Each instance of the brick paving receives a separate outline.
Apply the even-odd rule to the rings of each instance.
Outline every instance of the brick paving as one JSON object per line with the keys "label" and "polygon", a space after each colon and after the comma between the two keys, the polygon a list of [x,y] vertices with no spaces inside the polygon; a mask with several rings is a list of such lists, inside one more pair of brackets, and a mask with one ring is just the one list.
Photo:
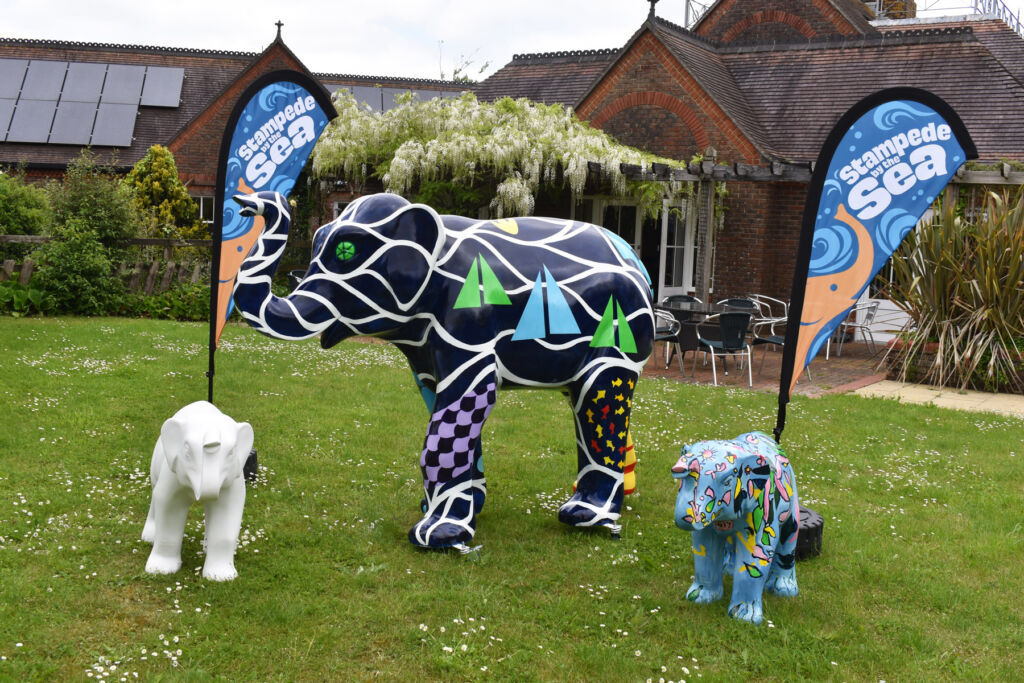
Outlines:
{"label": "brick paving", "polygon": [[[872,354],[864,343],[845,343],[841,357],[836,357],[834,344],[830,356],[826,361],[824,352],[820,353],[811,364],[811,381],[803,375],[794,390],[794,394],[813,396],[852,391],[886,379],[885,368],[878,368],[884,352],[876,345],[876,353]],[[695,373],[690,377],[694,369],[692,352],[686,354],[684,365],[685,373],[680,372],[678,358],[673,358],[669,368],[665,369],[665,343],[658,343],[652,356],[644,368],[643,377],[663,377],[683,381],[709,385],[713,384],[711,366],[703,363],[702,356],[698,353]],[[782,352],[769,347],[755,347],[752,354],[753,390],[778,393],[780,377]],[[717,367],[719,385],[748,388],[747,369],[739,370],[735,358],[729,358],[729,376],[724,376],[720,359]]]}

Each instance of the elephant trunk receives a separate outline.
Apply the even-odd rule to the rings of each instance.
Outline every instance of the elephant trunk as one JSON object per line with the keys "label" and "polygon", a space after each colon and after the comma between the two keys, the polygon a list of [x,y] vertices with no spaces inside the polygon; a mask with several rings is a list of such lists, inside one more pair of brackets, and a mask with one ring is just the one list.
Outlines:
{"label": "elephant trunk", "polygon": [[263,192],[253,195],[235,195],[234,200],[242,206],[242,216],[263,216],[265,226],[252,250],[243,262],[239,271],[233,295],[235,304],[246,321],[261,333],[277,338],[295,340],[310,338],[320,333],[335,321],[333,313],[311,293],[294,292],[287,297],[276,297],[271,290],[271,283],[286,246],[290,220],[287,202],[283,196],[274,192]]}

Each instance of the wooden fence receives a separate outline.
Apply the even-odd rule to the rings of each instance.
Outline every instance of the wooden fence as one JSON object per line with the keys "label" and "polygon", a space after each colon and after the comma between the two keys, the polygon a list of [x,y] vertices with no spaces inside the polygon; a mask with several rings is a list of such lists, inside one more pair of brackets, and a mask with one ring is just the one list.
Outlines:
{"label": "wooden fence", "polygon": [[[211,240],[140,239],[127,240],[130,246],[163,247],[163,258],[124,263],[119,266],[118,273],[129,292],[151,294],[163,292],[178,284],[208,282],[210,271],[210,256],[174,260],[175,250],[185,247],[198,248],[207,254],[212,244]],[[19,262],[12,259],[4,260],[0,267],[0,281],[16,280],[23,285],[28,284],[37,264],[30,258],[26,257]],[[39,244],[47,242],[49,238],[40,236],[0,235],[0,243],[20,243]]]}

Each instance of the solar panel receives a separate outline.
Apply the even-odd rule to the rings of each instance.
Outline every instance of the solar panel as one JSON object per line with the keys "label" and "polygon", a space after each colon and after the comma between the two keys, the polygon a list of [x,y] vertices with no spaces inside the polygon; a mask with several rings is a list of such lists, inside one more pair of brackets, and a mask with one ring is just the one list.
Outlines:
{"label": "solar panel", "polygon": [[384,87],[380,89],[382,94],[383,110],[388,111],[396,107],[395,98],[409,91],[408,89]]}
{"label": "solar panel", "polygon": [[62,99],[56,112],[48,142],[52,144],[68,144],[85,145],[89,144],[97,107],[96,103],[70,101]]}
{"label": "solar panel", "polygon": [[347,88],[353,95],[359,104],[368,104],[374,111],[378,112],[382,111],[381,88],[369,86],[351,86]]}
{"label": "solar panel", "polygon": [[23,97],[18,102],[11,122],[6,141],[11,142],[46,143],[57,104],[56,100],[31,100]]}
{"label": "solar panel", "polygon": [[146,69],[145,81],[142,92],[141,105],[146,106],[175,107],[179,105],[184,72],[184,68],[156,67],[151,66]]}
{"label": "solar panel", "polygon": [[63,84],[68,62],[62,62],[35,60],[30,60],[21,92],[21,99],[46,100],[57,100]]}
{"label": "solar panel", "polygon": [[0,100],[0,142],[5,141],[9,125],[15,106],[15,100],[4,98]]}
{"label": "solar panel", "polygon": [[0,98],[7,98],[16,99],[21,89],[28,61],[21,59],[0,59]]}
{"label": "solar panel", "polygon": [[131,145],[137,111],[137,104],[130,104],[108,103],[104,101],[100,103],[92,133],[91,144],[101,146],[117,146],[126,147]]}
{"label": "solar panel", "polygon": [[141,66],[110,64],[107,68],[107,72],[101,98],[102,102],[108,104],[127,104],[138,105],[142,89],[145,67]]}
{"label": "solar panel", "polygon": [[90,102],[95,104],[99,101],[107,64],[73,62],[69,64],[61,95],[61,101]]}

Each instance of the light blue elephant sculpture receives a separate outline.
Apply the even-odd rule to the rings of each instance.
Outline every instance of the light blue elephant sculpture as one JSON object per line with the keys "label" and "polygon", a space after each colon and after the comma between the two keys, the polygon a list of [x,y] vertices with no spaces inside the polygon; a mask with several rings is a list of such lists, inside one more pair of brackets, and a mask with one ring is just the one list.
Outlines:
{"label": "light blue elephant sculpture", "polygon": [[673,476],[681,482],[675,508],[675,523],[681,529],[690,531],[695,565],[695,577],[686,598],[700,604],[714,601],[723,596],[723,573],[732,575],[733,587],[728,614],[737,619],[758,624],[763,620],[762,593],[766,589],[781,596],[795,596],[798,591],[795,569],[795,554],[800,516],[796,482],[792,466],[771,437],[761,432],[750,432],[731,440],[707,440],[683,447],[680,458],[672,468]]}

